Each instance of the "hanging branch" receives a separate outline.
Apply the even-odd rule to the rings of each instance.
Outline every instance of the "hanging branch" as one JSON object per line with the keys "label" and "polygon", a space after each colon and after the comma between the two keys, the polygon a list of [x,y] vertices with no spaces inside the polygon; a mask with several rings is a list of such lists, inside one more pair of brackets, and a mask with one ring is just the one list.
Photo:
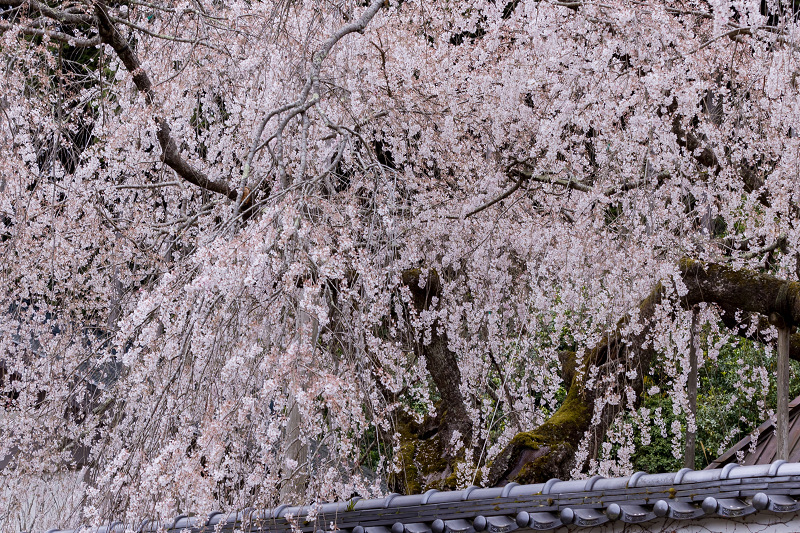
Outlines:
{"label": "hanging branch", "polygon": [[[376,14],[386,3],[385,0],[373,0],[361,16],[355,21],[342,27],[332,34],[312,56],[312,65],[306,81],[298,97],[295,101],[272,110],[265,115],[255,128],[250,149],[247,156],[240,182],[240,190],[248,185],[249,176],[255,156],[260,150],[267,148],[272,141],[276,141],[275,151],[271,153],[276,163],[280,188],[284,189],[289,186],[283,162],[283,132],[290,122],[296,117],[305,117],[306,112],[320,101],[319,78],[322,64],[329,55],[334,46],[345,36],[355,32],[361,33]],[[266,141],[262,142],[261,138],[268,123],[274,117],[279,117],[279,122],[275,131]],[[305,153],[306,148],[305,143],[301,148],[301,152]],[[240,199],[237,197],[237,212]]]}

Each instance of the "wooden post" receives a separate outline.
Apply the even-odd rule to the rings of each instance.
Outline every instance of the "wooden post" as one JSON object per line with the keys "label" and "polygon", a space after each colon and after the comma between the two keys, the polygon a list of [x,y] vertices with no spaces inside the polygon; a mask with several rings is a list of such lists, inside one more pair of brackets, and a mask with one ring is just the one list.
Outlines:
{"label": "wooden post", "polygon": [[788,424],[789,424],[789,356],[790,344],[790,327],[779,313],[771,313],[770,322],[777,327],[778,332],[777,353],[777,376],[776,435],[777,439],[776,460],[789,460]]}
{"label": "wooden post", "polygon": [[784,327],[778,329],[778,358],[777,381],[777,429],[778,433],[777,450],[777,459],[789,460],[789,444],[788,440],[789,410],[789,352],[790,328]]}
{"label": "wooden post", "polygon": [[[690,417],[693,421],[696,429],[696,418],[697,411],[696,407],[697,397],[697,356],[696,347],[698,342],[696,328],[697,312],[695,308],[692,314],[690,337],[689,358],[689,371],[687,387]],[[687,425],[685,460],[684,467],[694,469],[695,465],[696,430],[692,430]]]}

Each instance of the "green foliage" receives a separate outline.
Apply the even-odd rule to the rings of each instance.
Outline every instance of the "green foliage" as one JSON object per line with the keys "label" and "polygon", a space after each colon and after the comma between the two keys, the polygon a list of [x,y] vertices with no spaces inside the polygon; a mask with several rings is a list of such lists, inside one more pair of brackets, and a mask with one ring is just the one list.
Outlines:
{"label": "green foliage", "polygon": [[[665,418],[667,432],[666,437],[662,436],[657,428],[651,426],[651,439],[648,445],[642,445],[642,435],[637,431],[634,439],[636,451],[633,457],[634,470],[652,473],[678,471],[683,465],[683,459],[674,457],[672,450],[672,436],[670,432],[670,425],[673,418],[672,401],[667,394],[659,394],[651,396],[646,396],[642,402],[643,407],[650,409],[651,412],[660,407]],[[685,429],[685,419],[681,420],[683,428]]]}
{"label": "green foliage", "polygon": [[[739,339],[738,343],[725,345],[721,349],[716,361],[710,361],[698,371],[697,426],[697,440],[695,458],[695,469],[702,469],[727,449],[751,432],[765,420],[764,410],[776,408],[776,386],[775,357],[767,355],[762,345],[751,341]],[[675,471],[683,466],[683,457],[676,458],[673,454],[673,436],[670,430],[671,425],[676,418],[681,424],[685,443],[686,419],[685,414],[674,415],[668,376],[662,370],[646,380],[646,389],[654,384],[660,387],[660,393],[643,397],[642,406],[652,413],[660,407],[666,430],[666,437],[655,427],[651,427],[651,443],[642,446],[641,434],[635,437],[636,451],[633,457],[634,469],[652,472],[662,472]],[[800,395],[800,362],[790,361],[790,399]],[[764,369],[769,383],[768,391],[764,391],[760,381]]]}

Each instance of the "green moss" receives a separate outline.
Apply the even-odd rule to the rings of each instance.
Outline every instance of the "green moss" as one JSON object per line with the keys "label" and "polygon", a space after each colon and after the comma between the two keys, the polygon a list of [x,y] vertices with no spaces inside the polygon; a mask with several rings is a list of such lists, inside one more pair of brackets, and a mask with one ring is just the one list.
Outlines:
{"label": "green moss", "polygon": [[419,268],[411,268],[403,271],[402,274],[402,280],[404,284],[409,285],[414,283],[418,284],[420,275],[422,274],[422,270]]}
{"label": "green moss", "polygon": [[451,472],[448,476],[443,479],[441,483],[442,488],[438,490],[455,490],[458,486],[458,478],[459,470],[463,465],[463,461],[454,461],[451,467]]}
{"label": "green moss", "polygon": [[511,441],[511,445],[533,449],[538,449],[544,442],[540,438],[538,429],[533,431],[518,433]]}
{"label": "green moss", "polygon": [[410,494],[415,494],[421,492],[421,485],[419,482],[419,472],[414,459],[416,446],[413,441],[401,445],[400,452],[400,457],[402,468],[401,470],[403,477],[400,481],[402,482],[405,488],[405,493]]}
{"label": "green moss", "polygon": [[580,396],[578,391],[581,388],[574,379],[566,398],[557,411],[543,424],[535,430],[517,434],[512,440],[511,444],[520,447],[537,449],[543,445],[550,446],[563,443],[575,445],[581,436],[590,416],[590,410],[586,403]]}
{"label": "green moss", "polygon": [[581,388],[575,378],[565,400],[559,409],[543,424],[535,430],[517,434],[512,440],[510,445],[514,452],[511,464],[516,463],[520,455],[524,449],[538,450],[547,447],[547,452],[525,464],[513,481],[520,483],[531,483],[549,477],[549,473],[559,470],[559,463],[567,452],[575,449],[590,419],[591,412],[589,408],[578,392]]}
{"label": "green moss", "polygon": [[688,257],[684,257],[679,260],[679,268],[681,272],[685,273],[697,267],[701,267],[702,263],[698,261],[692,259]]}
{"label": "green moss", "polygon": [[[449,460],[446,456],[438,433],[432,437],[424,440],[420,439],[410,423],[398,423],[397,428],[400,438],[400,446],[398,457],[401,467],[401,471],[395,475],[391,481],[397,491],[407,494],[417,494],[433,488],[440,490],[457,488],[457,474],[458,458]],[[434,480],[429,482],[425,480]]]}
{"label": "green moss", "polygon": [[662,297],[664,288],[661,282],[658,282],[647,297],[641,302],[639,306],[640,312],[645,310],[660,302]]}
{"label": "green moss", "polygon": [[422,441],[418,444],[416,458],[418,464],[423,475],[430,475],[444,471],[448,465],[447,461],[443,456],[443,451],[441,446],[440,439],[435,436],[433,438]]}
{"label": "green moss", "polygon": [[393,479],[390,480],[395,487],[395,490],[409,494],[419,493],[421,488],[419,481],[419,472],[415,460],[417,439],[406,422],[398,422],[397,429],[400,435],[400,446],[398,455],[401,471],[393,476]]}

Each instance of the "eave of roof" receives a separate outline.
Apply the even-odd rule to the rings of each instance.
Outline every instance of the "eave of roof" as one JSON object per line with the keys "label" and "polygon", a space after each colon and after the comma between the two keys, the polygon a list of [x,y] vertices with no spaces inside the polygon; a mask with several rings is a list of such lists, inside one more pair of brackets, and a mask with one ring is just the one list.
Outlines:
{"label": "eave of roof", "polygon": [[[377,499],[363,499],[298,507],[283,505],[267,510],[249,509],[232,514],[214,513],[204,518],[181,515],[167,523],[146,521],[132,527],[117,521],[91,530],[95,533],[121,533],[127,529],[148,533],[158,531],[204,533],[235,530],[273,532],[300,531],[314,533],[333,528],[351,533],[507,533],[519,528],[546,531],[570,524],[580,527],[594,527],[610,521],[642,523],[661,518],[692,520],[707,516],[735,518],[766,510],[779,513],[795,513],[800,507],[800,463],[775,462],[767,465],[743,466],[729,464],[720,469],[696,471],[683,469],[675,473],[649,474],[638,472],[628,477],[606,479],[598,475],[586,480],[561,481],[554,479],[542,484],[518,485],[513,483],[497,488],[470,487],[460,491],[441,492],[434,490],[421,494],[404,496],[393,494]],[[46,533],[72,533],[78,530],[51,529]]]}
{"label": "eave of roof", "polygon": [[[758,435],[756,445],[752,446],[753,439],[752,434],[744,437],[707,466],[705,470],[720,468],[728,464],[736,463],[740,453],[742,454],[741,464],[746,465],[767,464],[775,460],[777,453],[777,437],[775,431],[775,424],[773,420],[768,419],[752,432]],[[800,395],[789,403],[789,455],[788,460],[794,462],[800,461]]]}

